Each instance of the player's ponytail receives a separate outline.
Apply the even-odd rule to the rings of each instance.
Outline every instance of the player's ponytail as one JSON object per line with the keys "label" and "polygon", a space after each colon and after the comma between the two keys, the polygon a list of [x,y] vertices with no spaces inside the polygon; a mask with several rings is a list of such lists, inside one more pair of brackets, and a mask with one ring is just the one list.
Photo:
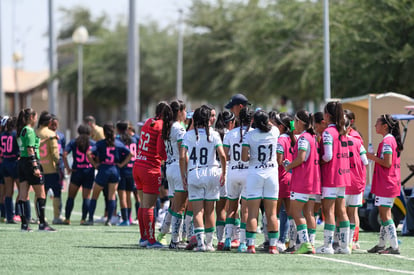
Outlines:
{"label": "player's ponytail", "polygon": [[297,112],[295,116],[295,119],[301,121],[303,124],[304,122],[304,127],[305,131],[312,135],[315,135],[314,128],[313,130],[312,123],[312,114],[305,110],[301,110]]}
{"label": "player's ponytail", "polygon": [[130,135],[127,132],[129,124],[129,122],[125,121],[118,121],[116,124],[116,128],[120,139],[122,143],[128,146],[132,143],[132,139]]}
{"label": "player's ponytail", "polygon": [[90,126],[85,124],[80,124],[77,130],[79,136],[76,138],[75,143],[78,150],[83,153],[86,153],[90,146],[90,138],[91,130]]}
{"label": "player's ponytail", "polygon": [[389,133],[394,136],[395,139],[397,144],[398,154],[403,150],[402,138],[401,137],[399,121],[398,120],[394,120],[391,115],[387,114],[385,114],[381,116],[382,124],[387,124]]}
{"label": "player's ponytail", "polygon": [[341,136],[345,135],[346,134],[344,125],[345,125],[343,108],[341,103],[337,101],[332,101],[330,102],[329,102],[325,105],[324,112],[329,115],[330,121],[331,122],[335,124],[336,128]]}
{"label": "player's ponytail", "polygon": [[115,135],[114,126],[112,122],[107,122],[109,123],[104,124],[103,129],[106,142],[107,146],[110,147],[114,147],[115,145]]}
{"label": "player's ponytail", "polygon": [[[250,128],[253,115],[253,111],[248,107],[246,106],[241,109],[239,113],[240,127],[240,141],[238,142],[242,142],[244,134],[248,132]],[[243,126],[247,127],[246,128],[245,132],[243,134]]]}
{"label": "player's ponytail", "polygon": [[20,136],[21,134],[22,129],[28,124],[31,116],[35,116],[36,114],[35,110],[34,110],[31,108],[28,108],[21,110],[19,113],[17,121],[17,136]]}
{"label": "player's ponytail", "polygon": [[173,116],[173,112],[170,106],[168,105],[169,106],[165,106],[162,111],[161,117],[163,121],[162,133],[161,134],[163,140],[169,140],[172,124],[174,123]]}

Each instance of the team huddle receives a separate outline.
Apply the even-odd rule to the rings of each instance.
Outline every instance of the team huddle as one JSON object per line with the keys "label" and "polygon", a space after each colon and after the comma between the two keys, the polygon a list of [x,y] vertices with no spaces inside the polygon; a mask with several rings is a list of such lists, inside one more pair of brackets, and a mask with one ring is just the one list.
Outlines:
{"label": "team huddle", "polygon": [[[131,195],[135,194],[136,200],[140,202],[137,215],[140,232],[139,246],[149,248],[167,247],[166,234],[171,231],[170,249],[184,249],[202,252],[220,250],[256,253],[256,237],[260,212],[262,216],[264,239],[263,248],[271,254],[285,253],[306,254],[350,254],[358,245],[359,220],[357,210],[362,204],[368,161],[375,162],[371,193],[375,194],[381,220],[379,242],[368,253],[400,254],[395,225],[391,217],[391,208],[400,191],[400,154],[403,149],[398,121],[386,114],[378,118],[375,126],[377,133],[384,137],[375,154],[366,152],[361,135],[353,128],[355,117],[351,111],[343,109],[340,102],[328,102],[322,112],[311,114],[302,109],[293,115],[287,113],[267,112],[260,109],[252,110],[246,96],[237,93],[224,108],[229,109],[217,114],[214,106],[204,105],[187,114],[184,101],[160,102],[156,107],[155,116],[145,121],[137,138],[126,121],[104,124],[102,139],[91,140],[98,132],[95,123],[79,125],[77,138],[60,147],[61,138],[52,130],[46,131],[54,116],[43,112],[39,119],[39,128],[34,131],[37,115],[33,109],[25,109],[19,114],[15,128],[11,117],[1,121],[3,132],[1,138],[2,152],[3,198],[7,221],[12,223],[12,194],[14,181],[20,182],[16,212],[20,215],[22,231],[30,231],[30,205],[28,193],[30,185],[36,193],[36,208],[39,220],[39,230],[54,231],[48,224],[44,216],[47,189],[52,189],[54,194],[54,221],[59,224],[60,182],[59,167],[65,167],[71,176],[63,224],[69,224],[76,194],[82,186],[83,198],[81,225],[93,225],[96,206],[100,192],[104,190],[107,217],[106,225],[111,225],[111,219],[119,199],[122,218],[120,225],[129,225],[131,218]],[[154,210],[159,195],[163,176],[168,183],[169,208],[156,238]],[[323,245],[315,249],[316,224],[319,213],[324,220]],[[278,217],[281,213],[287,214],[287,222]],[[217,245],[213,245],[214,231],[217,237]],[[70,168],[68,159],[69,153],[73,160]],[[289,243],[284,245],[288,235]]]}

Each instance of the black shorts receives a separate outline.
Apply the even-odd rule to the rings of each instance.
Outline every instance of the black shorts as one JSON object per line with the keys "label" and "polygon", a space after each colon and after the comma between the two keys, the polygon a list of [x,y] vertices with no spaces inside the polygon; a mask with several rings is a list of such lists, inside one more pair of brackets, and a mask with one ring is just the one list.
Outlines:
{"label": "black shorts", "polygon": [[[19,180],[20,182],[27,181],[29,185],[37,185],[44,184],[43,170],[40,164],[39,165],[41,173],[40,177],[35,176],[34,173],[33,168],[32,159],[27,157],[21,157],[18,161],[17,165],[18,173]],[[39,164],[39,159],[38,162]]]}

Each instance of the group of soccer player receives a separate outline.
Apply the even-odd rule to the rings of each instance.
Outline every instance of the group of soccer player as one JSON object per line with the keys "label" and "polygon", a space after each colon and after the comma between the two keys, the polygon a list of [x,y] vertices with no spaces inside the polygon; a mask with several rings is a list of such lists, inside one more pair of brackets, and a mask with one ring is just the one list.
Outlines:
{"label": "group of soccer player", "polygon": [[[140,142],[135,166],[157,159],[157,166],[165,157],[167,166],[167,177],[172,203],[156,241],[154,234],[153,218],[142,218],[140,245],[149,248],[165,247],[165,234],[171,229],[172,236],[169,249],[185,248],[200,251],[229,250],[236,247],[239,252],[256,253],[255,242],[260,209],[263,215],[265,240],[264,247],[270,253],[288,252],[292,253],[349,254],[357,245],[353,241],[359,223],[357,209],[362,203],[368,160],[375,162],[372,191],[377,197],[376,201],[382,222],[379,243],[367,252],[385,254],[400,254],[395,226],[391,218],[391,206],[400,189],[400,154],[403,150],[398,122],[389,115],[382,115],[376,122],[376,131],[384,137],[376,154],[366,152],[361,136],[353,127],[355,116],[350,110],[343,110],[341,102],[330,102],[325,105],[324,110],[313,115],[302,109],[292,116],[286,113],[266,112],[260,109],[252,111],[245,95],[236,94],[226,106],[232,112],[222,111],[217,117],[213,106],[203,105],[195,110],[190,124],[184,129],[185,105],[180,101],[174,101],[174,108],[163,106],[168,110],[147,121],[146,125],[158,130],[158,134],[148,135],[148,143]],[[289,217],[289,246],[279,243],[278,214],[283,205]],[[316,223],[315,214],[321,207],[324,220],[323,245],[315,249]],[[159,174],[152,179],[144,178],[148,171],[136,177],[136,181],[143,185],[143,195],[157,191],[146,189],[146,185],[153,186],[159,184]],[[213,247],[213,234],[217,230],[217,247]],[[152,147],[141,148],[153,140]],[[222,208],[220,203],[223,198],[227,200]],[[153,172],[158,171],[159,167],[153,166]],[[153,208],[154,201],[146,206]]]}
{"label": "group of soccer player", "polygon": [[[343,109],[340,102],[328,102],[322,112],[311,114],[302,109],[295,114],[268,112],[260,109],[252,110],[246,96],[236,93],[224,108],[228,110],[218,113],[212,105],[203,105],[187,115],[184,101],[160,102],[156,107],[155,116],[146,120],[138,138],[127,121],[120,121],[115,125],[107,123],[102,128],[96,125],[93,117],[87,117],[78,130],[78,136],[66,145],[62,134],[57,131],[57,117],[42,111],[38,121],[36,112],[30,108],[22,110],[16,119],[5,117],[1,120],[2,176],[4,180],[0,186],[0,201],[8,223],[14,223],[12,196],[15,182],[19,189],[15,212],[20,216],[22,231],[30,231],[31,218],[28,191],[31,186],[35,193],[35,205],[40,231],[55,231],[45,220],[46,193],[50,188],[53,192],[54,224],[69,224],[77,192],[82,186],[83,198],[81,225],[93,225],[98,196],[104,190],[107,221],[109,227],[119,197],[123,226],[131,223],[131,195],[135,194],[137,205],[137,216],[140,232],[139,246],[150,248],[162,248],[166,246],[166,233],[171,232],[170,249],[185,249],[199,251],[230,250],[235,247],[239,252],[256,253],[256,236],[260,211],[262,215],[265,242],[263,246],[270,254],[291,253],[350,254],[358,236],[358,219],[357,208],[362,205],[362,197],[366,180],[366,167],[369,159],[375,163],[371,192],[375,195],[382,223],[378,245],[367,251],[371,253],[400,254],[396,229],[391,217],[391,208],[400,191],[400,154],[403,149],[398,122],[389,115],[380,116],[375,124],[376,132],[384,137],[375,155],[365,151],[362,138],[353,127],[355,118],[351,111]],[[161,165],[165,165],[170,205],[156,239],[154,211],[162,181]],[[60,219],[63,166],[71,175],[65,210],[65,219]],[[316,224],[315,214],[321,210],[324,221],[323,245],[315,249]],[[284,208],[288,216],[288,247],[279,235],[279,214]],[[213,247],[213,235],[216,230],[218,243]],[[69,166],[68,154],[72,155],[72,166]]]}

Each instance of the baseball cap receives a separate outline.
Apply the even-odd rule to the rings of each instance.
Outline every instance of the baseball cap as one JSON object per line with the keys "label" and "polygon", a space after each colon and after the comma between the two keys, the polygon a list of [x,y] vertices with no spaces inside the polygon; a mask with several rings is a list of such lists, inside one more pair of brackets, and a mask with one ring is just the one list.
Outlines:
{"label": "baseball cap", "polygon": [[230,109],[234,106],[239,104],[246,105],[250,105],[247,98],[242,94],[235,94],[225,106],[226,109]]}

